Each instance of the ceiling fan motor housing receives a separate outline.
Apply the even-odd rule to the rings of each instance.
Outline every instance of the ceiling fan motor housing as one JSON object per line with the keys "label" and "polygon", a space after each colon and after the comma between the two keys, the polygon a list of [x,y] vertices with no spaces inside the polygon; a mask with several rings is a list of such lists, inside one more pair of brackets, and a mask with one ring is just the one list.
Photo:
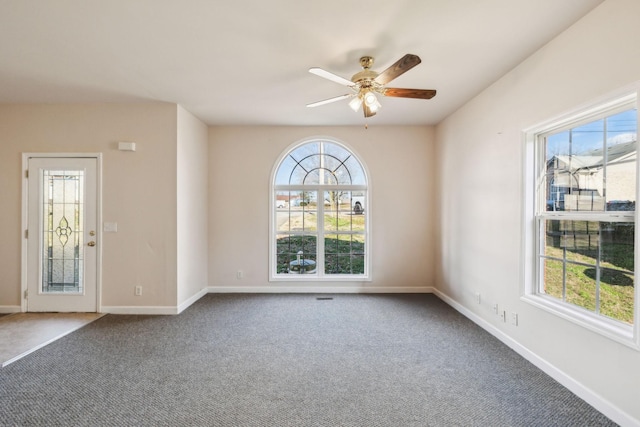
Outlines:
{"label": "ceiling fan motor housing", "polygon": [[351,81],[357,84],[360,83],[358,86],[361,88],[368,88],[372,86],[372,82],[378,75],[378,73],[370,69],[374,62],[374,58],[370,56],[364,56],[360,58],[360,65],[362,66],[363,70],[353,75]]}

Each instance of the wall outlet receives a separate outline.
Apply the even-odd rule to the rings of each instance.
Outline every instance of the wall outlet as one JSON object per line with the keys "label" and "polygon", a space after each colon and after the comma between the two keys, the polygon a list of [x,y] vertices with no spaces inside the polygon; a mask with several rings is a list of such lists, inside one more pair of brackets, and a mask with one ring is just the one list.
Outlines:
{"label": "wall outlet", "polygon": [[244,274],[242,270],[238,270],[236,274],[237,279],[242,279],[244,275]]}
{"label": "wall outlet", "polygon": [[511,324],[515,326],[518,326],[518,314],[514,312],[511,316]]}
{"label": "wall outlet", "polygon": [[478,291],[477,293],[476,291],[475,296],[477,304],[481,304],[481,295]]}
{"label": "wall outlet", "polygon": [[493,306],[493,310],[496,315],[500,314],[499,313],[499,308],[497,303],[494,303]]}
{"label": "wall outlet", "polygon": [[135,291],[134,289],[135,296],[142,296],[142,286],[135,286]]}

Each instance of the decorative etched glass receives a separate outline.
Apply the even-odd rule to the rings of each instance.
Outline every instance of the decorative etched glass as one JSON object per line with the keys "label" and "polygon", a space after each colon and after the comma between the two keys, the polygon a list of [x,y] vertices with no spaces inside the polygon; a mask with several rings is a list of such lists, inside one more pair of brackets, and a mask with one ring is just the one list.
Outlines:
{"label": "decorative etched glass", "polygon": [[84,171],[74,171],[44,170],[42,176],[43,181],[42,202],[43,233],[42,238],[43,248],[42,261],[42,293],[82,293],[83,255],[83,205]]}

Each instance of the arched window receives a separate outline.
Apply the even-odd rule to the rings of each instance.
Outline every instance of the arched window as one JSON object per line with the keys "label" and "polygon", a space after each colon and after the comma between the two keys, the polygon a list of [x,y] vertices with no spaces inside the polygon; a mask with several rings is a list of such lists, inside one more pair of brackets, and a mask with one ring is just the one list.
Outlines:
{"label": "arched window", "polygon": [[368,229],[369,216],[366,173],[362,164],[352,152],[340,143],[324,139],[306,140],[289,150],[280,158],[274,170],[272,183],[270,280],[300,280],[304,274],[304,280],[365,280],[369,278]]}

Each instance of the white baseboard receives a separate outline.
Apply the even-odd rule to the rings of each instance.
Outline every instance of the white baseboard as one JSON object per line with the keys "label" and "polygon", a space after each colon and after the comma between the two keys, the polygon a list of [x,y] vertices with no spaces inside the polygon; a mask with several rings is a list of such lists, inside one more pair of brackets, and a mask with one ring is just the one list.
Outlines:
{"label": "white baseboard", "polygon": [[21,312],[21,306],[0,306],[0,313],[17,313]]}
{"label": "white baseboard", "polygon": [[632,417],[592,390],[588,388],[527,348],[523,346],[490,323],[474,313],[447,295],[434,288],[433,293],[453,308],[485,330],[554,379],[609,418],[622,426],[636,427],[640,427],[640,421]]}
{"label": "white baseboard", "polygon": [[177,306],[101,306],[100,313],[137,315],[176,315],[182,312],[208,293],[208,288],[204,288]]}
{"label": "white baseboard", "polygon": [[100,310],[101,313],[114,314],[143,315],[174,315],[178,314],[178,307],[172,306],[102,306]]}
{"label": "white baseboard", "polygon": [[334,287],[326,286],[270,286],[211,286],[207,288],[208,293],[434,293],[434,288],[425,286],[423,287],[397,287],[343,286]]}
{"label": "white baseboard", "polygon": [[208,293],[208,288],[203,288],[194,295],[182,303],[178,305],[178,307],[177,314],[181,313],[190,306],[201,298]]}
{"label": "white baseboard", "polygon": [[235,287],[225,286],[211,286],[203,289],[176,307],[170,306],[101,306],[100,313],[138,315],[174,315],[179,314],[208,293],[337,293],[433,293],[434,289],[430,287],[357,287],[352,286],[346,287],[310,287],[306,286],[302,287],[292,286],[239,286]]}

